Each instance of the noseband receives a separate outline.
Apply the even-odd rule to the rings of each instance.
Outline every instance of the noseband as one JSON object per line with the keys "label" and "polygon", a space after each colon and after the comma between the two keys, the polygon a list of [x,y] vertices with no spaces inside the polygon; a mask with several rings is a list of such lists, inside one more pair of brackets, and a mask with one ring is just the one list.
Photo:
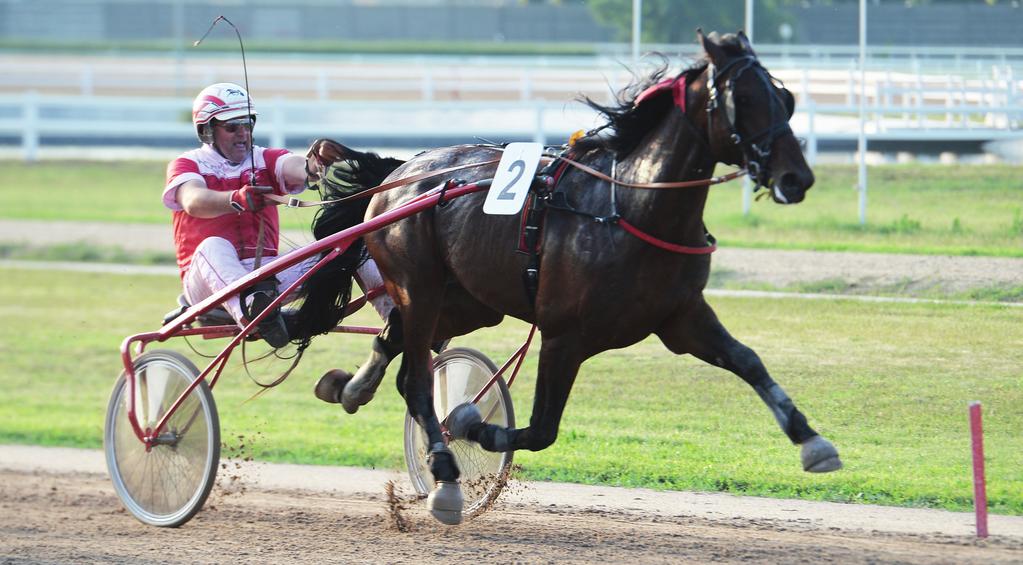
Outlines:
{"label": "noseband", "polygon": [[[718,70],[712,62],[708,66],[708,79],[709,101],[706,110],[708,114],[708,133],[712,128],[713,113],[723,101],[725,112],[725,120],[732,142],[738,146],[743,153],[744,165],[755,185],[755,190],[767,185],[771,178],[768,169],[773,142],[780,137],[792,133],[786,114],[777,118],[776,104],[769,103],[769,126],[753,135],[744,138],[737,132],[734,96],[734,82],[750,69],[764,85],[768,94],[773,95],[773,84],[769,74],[754,56],[747,55],[734,59]],[[719,76],[727,76],[723,92],[718,85]]]}

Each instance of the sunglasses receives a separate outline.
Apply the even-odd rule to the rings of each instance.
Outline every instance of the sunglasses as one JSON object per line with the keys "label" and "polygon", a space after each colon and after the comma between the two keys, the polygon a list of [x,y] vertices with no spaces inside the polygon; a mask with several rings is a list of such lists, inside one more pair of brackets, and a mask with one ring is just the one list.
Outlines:
{"label": "sunglasses", "polygon": [[253,124],[248,119],[242,118],[223,122],[217,122],[215,125],[227,132],[232,134],[244,128],[247,131],[251,132],[253,128]]}

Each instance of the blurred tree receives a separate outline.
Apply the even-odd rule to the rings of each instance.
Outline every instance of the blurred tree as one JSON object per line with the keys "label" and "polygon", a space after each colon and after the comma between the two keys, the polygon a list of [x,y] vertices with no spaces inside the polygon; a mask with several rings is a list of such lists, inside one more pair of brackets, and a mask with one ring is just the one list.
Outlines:
{"label": "blurred tree", "polygon": [[[646,43],[689,43],[694,41],[696,27],[702,27],[705,31],[734,32],[744,27],[745,0],[643,0],[642,28],[642,41]],[[755,42],[780,43],[787,41],[799,43],[799,27],[787,11],[786,7],[796,8],[809,5],[837,5],[858,4],[859,0],[755,0],[754,37]],[[633,0],[589,0],[587,4],[598,21],[617,30],[617,38],[621,41],[631,41],[632,11]],[[991,5],[1006,4],[1019,0],[868,0],[870,5],[885,4],[897,4],[911,7],[941,4],[978,5]],[[782,38],[779,33],[779,25],[788,22],[795,35],[789,38]]]}
{"label": "blurred tree", "polygon": [[[695,29],[700,26],[705,32],[716,31],[723,33],[734,32],[744,27],[745,0],[720,0],[709,2],[702,0],[642,0],[642,41],[653,43],[689,43],[695,41]],[[618,40],[625,41],[631,40],[632,13],[632,0],[590,0],[588,4],[598,21],[617,29]],[[787,19],[784,11],[780,9],[782,5],[798,3],[791,0],[756,0],[754,13],[755,41],[780,42],[778,26]]]}

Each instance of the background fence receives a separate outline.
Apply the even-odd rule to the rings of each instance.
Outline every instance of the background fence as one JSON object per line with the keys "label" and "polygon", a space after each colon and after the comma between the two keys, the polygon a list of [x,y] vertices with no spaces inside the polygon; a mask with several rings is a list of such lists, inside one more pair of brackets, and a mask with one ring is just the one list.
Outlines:
{"label": "background fence", "polygon": [[[597,126],[596,113],[577,101],[583,95],[603,103],[635,77],[624,67],[604,60],[475,58],[424,58],[417,60],[396,57],[298,58],[255,57],[249,60],[250,86],[260,114],[259,141],[277,145],[302,146],[314,137],[335,136],[359,145],[414,148],[474,141],[479,137],[503,141],[528,140],[561,144],[572,131]],[[0,144],[20,146],[23,159],[37,159],[41,145],[128,145],[189,146],[194,143],[189,105],[195,92],[215,81],[242,81],[240,58],[234,55],[184,59],[151,56],[112,60],[101,56],[47,56],[11,55],[0,66]],[[935,53],[926,60],[905,52],[899,56],[906,70],[887,66],[865,73],[866,132],[875,149],[932,144],[936,149],[977,151],[984,142],[1022,138],[1023,74],[1016,67],[1023,54],[1005,52],[983,59],[961,58],[962,72],[934,72]],[[792,128],[806,140],[811,160],[821,148],[849,147],[858,135],[859,71],[847,64],[840,49],[809,51],[797,57],[770,46],[761,49],[766,64],[798,98]]]}

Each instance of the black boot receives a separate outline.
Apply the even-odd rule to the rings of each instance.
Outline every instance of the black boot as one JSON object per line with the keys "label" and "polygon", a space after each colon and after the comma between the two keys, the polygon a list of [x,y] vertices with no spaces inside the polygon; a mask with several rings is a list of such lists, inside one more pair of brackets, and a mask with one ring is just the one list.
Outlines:
{"label": "black boot", "polygon": [[[277,284],[276,278],[268,281],[261,281],[252,286],[249,293],[243,293],[241,297],[243,311],[249,321],[250,321],[266,310],[277,296],[276,288]],[[259,334],[261,338],[274,348],[280,348],[285,346],[290,342],[290,337],[279,307],[275,307],[258,325]],[[251,297],[251,302],[247,307],[248,297]]]}

